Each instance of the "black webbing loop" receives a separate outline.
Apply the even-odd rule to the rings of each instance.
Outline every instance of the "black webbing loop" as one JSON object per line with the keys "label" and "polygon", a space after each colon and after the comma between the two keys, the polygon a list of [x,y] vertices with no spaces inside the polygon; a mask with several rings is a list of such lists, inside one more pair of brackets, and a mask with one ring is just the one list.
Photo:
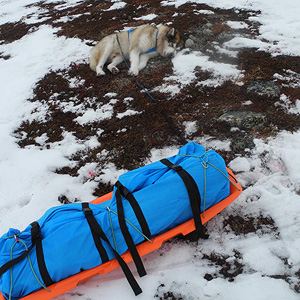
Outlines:
{"label": "black webbing loop", "polygon": [[127,199],[133,210],[136,216],[140,226],[143,233],[146,237],[150,238],[151,234],[148,224],[142,211],[137,201],[131,192],[124,186],[119,182],[121,181],[117,181],[115,184],[115,186],[120,190],[121,196],[122,194],[124,198]]}
{"label": "black webbing loop", "polygon": [[[99,224],[95,218],[93,214],[93,212],[89,207],[89,203],[82,203],[83,210],[87,219],[91,231],[93,236],[98,237],[98,241],[100,238],[106,242],[107,242],[113,251],[120,266],[131,287],[136,295],[137,295],[143,292],[142,291],[126,263],[118,253],[110,244],[108,239]],[[106,250],[104,248],[104,250],[107,256]],[[97,247],[98,251],[100,250]]]}
{"label": "black webbing loop", "polygon": [[[99,234],[96,233],[94,229],[93,231],[92,228],[94,228],[96,227],[98,223],[94,217],[93,215],[93,211],[90,208],[88,203],[82,203],[82,209],[84,213],[90,227],[94,242],[97,249],[99,253],[102,263],[109,261],[109,259],[106,251],[99,237]],[[96,224],[93,223],[97,222],[96,223]]]}
{"label": "black webbing loop", "polygon": [[161,162],[168,167],[176,171],[176,173],[180,176],[184,183],[186,187],[188,193],[194,221],[195,225],[196,231],[201,238],[207,239],[208,235],[204,233],[204,228],[201,220],[200,213],[201,197],[196,183],[191,175],[179,165],[172,164],[168,159],[162,159]]}
{"label": "black webbing loop", "polygon": [[31,227],[32,244],[36,244],[36,254],[40,273],[45,285],[48,287],[54,283],[51,278],[48,272],[45,262],[42,244],[42,238],[40,228],[38,222],[33,222],[32,224],[31,222],[32,229]]}
{"label": "black webbing loop", "polygon": [[122,201],[121,192],[119,188],[118,188],[115,193],[116,198],[117,202],[118,219],[121,231],[128,247],[128,249],[136,266],[139,276],[141,277],[146,275],[146,272],[144,267],[140,256],[137,250],[133,240],[130,234],[126,224],[123,205]]}
{"label": "black webbing loop", "polygon": [[32,226],[31,231],[32,245],[18,257],[9,261],[0,268],[0,276],[3,274],[12,267],[23,260],[28,255],[35,245],[36,245],[36,254],[40,273],[45,285],[48,286],[54,283],[51,278],[46,267],[46,266],[43,253],[42,243],[42,239],[38,222],[34,222],[30,225]]}
{"label": "black webbing loop", "polygon": [[235,176],[234,176],[228,172],[228,175],[232,178],[234,178],[232,179],[236,182],[234,183],[238,183],[238,182]]}

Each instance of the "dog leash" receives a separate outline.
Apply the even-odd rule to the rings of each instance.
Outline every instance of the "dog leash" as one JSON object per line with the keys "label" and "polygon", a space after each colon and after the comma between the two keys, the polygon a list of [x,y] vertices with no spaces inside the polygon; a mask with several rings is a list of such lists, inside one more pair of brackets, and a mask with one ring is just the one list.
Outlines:
{"label": "dog leash", "polygon": [[[148,96],[156,105],[159,111],[163,116],[168,124],[170,128],[173,132],[178,138],[182,144],[185,144],[189,142],[185,139],[180,131],[175,125],[172,120],[168,115],[166,111],[161,107],[160,103],[156,101],[156,100],[144,86],[142,86],[135,75],[131,75],[134,79],[137,85],[144,91],[145,91]],[[124,61],[128,69],[130,69],[130,67],[125,57],[119,40],[118,33],[116,33],[116,39],[120,48],[121,53]]]}

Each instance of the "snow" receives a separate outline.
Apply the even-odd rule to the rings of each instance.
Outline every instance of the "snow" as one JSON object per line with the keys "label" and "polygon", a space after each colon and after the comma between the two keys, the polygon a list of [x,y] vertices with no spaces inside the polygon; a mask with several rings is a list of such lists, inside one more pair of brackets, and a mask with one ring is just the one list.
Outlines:
{"label": "snow", "polygon": [[127,4],[127,3],[122,1],[118,1],[114,3],[109,9],[103,11],[107,11],[120,9],[124,8]]}
{"label": "snow", "polygon": [[223,44],[226,48],[230,49],[247,48],[258,48],[259,50],[263,50],[267,48],[269,44],[265,42],[258,40],[254,40],[242,37],[236,37],[231,40],[230,41]]}
{"label": "snow", "polygon": [[[282,132],[275,137],[265,140],[255,140],[255,147],[247,157],[237,157],[228,164],[245,188],[239,199],[207,224],[211,239],[189,243],[181,242],[166,244],[159,250],[143,258],[148,275],[138,280],[144,292],[137,299],[148,300],[171,290],[177,298],[190,299],[239,300],[300,299],[285,280],[271,277],[278,274],[292,275],[300,269],[300,195],[300,131],[294,133]],[[42,147],[47,138],[46,134],[35,140],[41,148],[30,146],[22,149],[17,145],[13,132],[24,119],[44,119],[46,112],[41,106],[35,114],[30,116],[35,104],[28,102],[33,92],[34,85],[50,71],[68,67],[72,62],[84,62],[89,55],[90,48],[80,39],[55,36],[56,29],[46,25],[41,25],[21,39],[8,44],[0,44],[0,54],[12,56],[7,60],[0,59],[0,173],[0,237],[11,227],[22,229],[42,215],[48,208],[58,205],[57,197],[66,193],[69,199],[92,200],[96,182],[83,178],[96,177],[106,182],[114,183],[125,170],[116,168],[115,164],[107,163],[105,168],[98,170],[96,164],[89,164],[82,167],[78,178],[54,173],[57,168],[73,165],[66,157],[80,150],[93,149],[99,145],[96,136],[84,143],[80,141],[70,132],[64,132],[62,141],[53,143],[49,149]],[[218,1],[206,0],[163,0],[160,5],[174,5],[178,7],[188,2],[202,3],[217,8],[251,9],[262,12],[249,18],[260,23],[259,34],[256,40],[238,36],[221,46],[223,51],[246,47],[257,47],[274,55],[300,55],[300,2],[292,0],[222,0]],[[174,94],[195,79],[195,66],[212,73],[212,79],[197,84],[215,86],[227,80],[237,81],[242,75],[236,66],[214,62],[200,52],[188,52],[182,51],[173,60],[173,75],[164,79],[174,85],[163,85],[159,89]],[[103,276],[97,276],[73,290],[56,298],[60,300],[79,299],[119,299],[128,300],[134,297],[120,269]],[[231,231],[222,235],[224,218],[229,215],[259,218],[261,214],[272,217],[277,227],[276,232],[236,235]],[[232,283],[220,276],[210,281],[204,279],[205,274],[219,273],[217,267],[201,257],[206,253],[217,253],[228,256],[229,263],[234,267],[234,250],[241,252],[244,271]],[[20,21],[24,16],[32,15],[26,22],[36,22],[35,15],[43,12],[33,5],[41,0],[0,0],[0,24]],[[82,111],[82,115],[75,120],[81,125],[96,120],[110,119],[118,94],[112,91],[105,96],[112,99],[94,111],[70,105],[64,108],[70,111],[74,109]],[[220,141],[208,136],[202,136],[194,139],[208,148],[229,151],[230,141]],[[178,148],[172,147],[153,150],[146,164],[177,153]],[[274,79],[284,81],[287,86],[299,87],[300,75],[285,69],[286,76],[274,75]],[[293,107],[286,95],[281,95],[279,105],[284,107],[292,114],[300,114],[300,98]],[[184,123],[186,136],[196,132],[196,123],[192,121]],[[108,10],[121,9],[127,5],[125,1],[109,1],[113,3]],[[82,1],[74,0],[61,4],[60,9],[76,6]],[[246,23],[230,22],[229,26],[236,29],[246,27]],[[156,15],[150,14],[138,19],[151,21]],[[121,118],[138,112],[129,110],[117,117]],[[98,154],[103,160],[109,154],[104,151]],[[83,84],[73,79],[72,84],[76,86]],[[195,13],[213,13],[210,11],[195,11]],[[252,104],[245,98],[244,105]],[[98,134],[104,132],[99,127]],[[128,103],[133,99],[125,98]],[[57,1],[47,0],[52,3]]]}
{"label": "snow", "polygon": [[191,134],[196,132],[197,130],[197,128],[196,121],[190,121],[186,122],[187,121],[183,122],[183,124],[185,127],[185,132],[188,137]]}
{"label": "snow", "polygon": [[[276,72],[273,76],[276,80],[280,80],[283,81],[282,85],[285,87],[289,87],[298,88],[300,87],[300,74],[297,73],[292,71],[293,70],[284,70],[286,74],[285,76],[281,75],[277,73]],[[285,84],[284,82],[285,81]]]}
{"label": "snow", "polygon": [[233,21],[229,21],[225,23],[233,29],[244,29],[249,27],[248,24],[247,24],[244,22]]}
{"label": "snow", "polygon": [[289,98],[289,97],[284,94],[281,94],[280,99],[280,101],[277,101],[275,104],[275,106],[280,106],[284,108],[288,113],[295,114],[300,114],[300,100],[296,98],[295,105],[292,104]]}
{"label": "snow", "polygon": [[197,14],[214,14],[214,12],[210,10],[194,10],[194,13]]}
{"label": "snow", "polygon": [[118,113],[116,117],[119,119],[121,119],[127,116],[136,115],[136,114],[140,114],[142,112],[135,111],[131,109],[128,109],[126,112],[122,113]]}
{"label": "snow", "polygon": [[112,117],[113,113],[113,104],[117,103],[115,99],[112,99],[108,104],[102,105],[101,106],[101,107],[95,110],[93,109],[88,109],[84,112],[82,116],[76,118],[75,121],[82,125],[96,120],[98,121],[102,120],[109,119]]}
{"label": "snow", "polygon": [[202,70],[211,72],[213,78],[203,81],[199,81],[196,85],[203,86],[216,86],[220,85],[225,81],[230,80],[234,82],[238,80],[242,76],[241,71],[237,69],[237,67],[229,64],[212,61],[211,62],[208,56],[204,55],[200,52],[196,51],[189,53],[185,50],[181,50],[175,57],[172,61],[173,63],[173,67],[174,75],[166,77],[165,81],[177,82],[177,85],[163,85],[157,89],[164,92],[169,92],[173,94],[179,93],[182,88],[187,85],[192,81],[196,80],[195,72],[195,68],[198,67]]}
{"label": "snow", "polygon": [[155,19],[157,16],[157,15],[152,13],[152,14],[145,15],[145,16],[133,18],[136,20],[149,20],[147,21]]}
{"label": "snow", "polygon": [[[269,0],[265,1],[261,0],[251,0],[247,1],[241,0],[222,0],[217,2],[212,0],[195,0],[190,2],[207,4],[213,7],[231,9],[231,8],[261,11],[261,14],[252,17],[248,20],[256,21],[261,24],[259,31],[260,31],[259,40],[269,40],[269,46],[266,50],[276,54],[279,50],[281,54],[293,55],[300,56],[300,48],[298,42],[300,38],[300,27],[299,10],[300,12],[299,3],[293,0],[281,1],[277,0],[273,1]],[[172,5],[178,7],[189,1],[183,0],[165,0],[160,3],[165,6]],[[245,39],[243,42],[248,43]]]}
{"label": "snow", "polygon": [[[271,299],[284,299],[295,300],[299,297],[296,295],[290,294],[287,288],[284,283],[274,279],[268,279],[264,277],[261,277],[257,274],[253,274],[246,277],[242,275],[238,279],[235,285],[229,288],[223,280],[217,279],[214,285],[208,284],[209,293],[206,295],[208,300],[209,299],[223,300],[228,299],[236,300],[243,299],[247,300],[258,299],[264,300]],[[222,295],[220,295],[220,290],[222,291]]]}
{"label": "snow", "polygon": [[235,172],[249,172],[250,170],[250,163],[249,163],[247,158],[243,157],[237,157],[235,160],[231,161],[231,163],[229,165],[230,168],[234,169]]}

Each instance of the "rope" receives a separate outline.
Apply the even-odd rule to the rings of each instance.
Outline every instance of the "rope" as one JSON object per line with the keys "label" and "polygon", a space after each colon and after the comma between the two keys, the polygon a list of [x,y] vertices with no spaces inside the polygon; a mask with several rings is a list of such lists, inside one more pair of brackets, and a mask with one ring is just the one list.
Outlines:
{"label": "rope", "polygon": [[210,150],[206,151],[202,154],[204,155],[199,156],[193,155],[181,154],[177,154],[180,156],[193,157],[197,158],[201,158],[202,159],[207,152],[208,154],[208,152],[213,150]]}
{"label": "rope", "polygon": [[207,171],[208,165],[212,166],[213,167],[217,170],[228,180],[232,183],[239,192],[240,190],[237,186],[227,175],[214,165],[207,160],[208,161],[204,161],[203,159],[206,153],[212,150],[208,150],[202,155],[201,156],[191,155],[177,154],[180,156],[192,157],[199,158],[202,160],[201,165],[203,166],[204,170],[204,188],[203,207],[203,218],[205,218],[205,208],[206,194],[207,176]]}
{"label": "rope", "polygon": [[20,235],[21,235],[23,231],[19,232],[18,234],[16,234],[9,236],[5,237],[5,239],[15,238],[15,239]]}
{"label": "rope", "polygon": [[[145,87],[140,84],[135,75],[131,75],[134,79],[136,83],[148,96],[157,106],[159,110],[159,111],[163,116],[168,124],[170,128],[173,132],[179,139],[181,143],[185,144],[188,142],[187,141],[182,135],[178,128],[173,124],[173,122],[166,112],[163,110],[161,106]],[[121,53],[124,61],[128,69],[130,69],[130,67],[124,55],[119,39],[118,34],[116,34],[116,39],[120,48]]]}
{"label": "rope", "polygon": [[206,195],[207,179],[206,173],[207,165],[204,163],[202,163],[202,164],[204,168],[204,190],[203,205],[203,218],[205,218],[205,207]]}
{"label": "rope", "polygon": [[[36,274],[33,268],[31,260],[29,254],[28,255],[28,259],[30,267],[31,270],[35,278],[40,285],[49,292],[51,292],[39,279]],[[26,252],[28,249],[24,241],[20,240],[16,235],[14,236],[16,240],[12,246],[10,252],[10,258],[12,261],[13,250],[14,246],[19,242],[21,242],[25,247]],[[12,268],[10,268],[10,285],[9,296],[9,300],[11,300],[13,285],[13,281]]]}
{"label": "rope", "polygon": [[226,178],[233,184],[238,191],[240,191],[240,190],[236,184],[231,180],[230,179],[227,175],[226,177],[226,174],[225,174],[219,169],[215,166],[209,162],[206,162],[217,170]]}
{"label": "rope", "polygon": [[[144,232],[142,232],[132,223],[127,219],[125,217],[125,221],[129,224],[139,233],[148,241],[151,243],[153,243],[147,236],[142,233]],[[111,226],[114,243],[116,252],[117,251],[116,242],[113,228],[111,220],[111,216],[110,218]],[[104,207],[110,212],[108,213],[112,213],[115,214],[117,217],[118,215],[119,214],[115,212],[108,207]],[[109,215],[110,217],[110,214]]]}
{"label": "rope", "polygon": [[[223,172],[218,168],[211,163],[207,161],[206,163],[210,165],[220,172],[223,176],[233,184],[238,191],[240,191],[239,187]],[[203,158],[203,157],[208,151],[212,151],[210,150],[206,151],[202,156],[191,155],[177,154],[180,156],[194,157],[199,158]]]}
{"label": "rope", "polygon": [[107,209],[109,213],[109,219],[112,232],[113,241],[114,243],[115,251],[117,251],[118,253],[116,242],[115,236],[114,232],[113,227],[111,216],[111,212],[112,212],[109,207],[104,208]]}
{"label": "rope", "polygon": [[[238,191],[240,191],[240,190],[236,184],[231,180],[230,179],[229,177],[218,168],[214,165],[208,161],[206,163],[210,165],[220,172],[225,178],[231,182]],[[203,158],[203,157],[208,151],[212,151],[210,150],[206,151],[203,155],[200,156],[196,155],[178,154],[180,156],[196,157],[199,158]]]}

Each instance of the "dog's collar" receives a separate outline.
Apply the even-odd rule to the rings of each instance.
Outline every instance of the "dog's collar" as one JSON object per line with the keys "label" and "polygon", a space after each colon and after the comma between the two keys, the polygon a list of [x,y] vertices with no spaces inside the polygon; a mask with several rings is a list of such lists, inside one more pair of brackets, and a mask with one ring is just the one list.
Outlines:
{"label": "dog's collar", "polygon": [[[156,37],[155,45],[154,47],[150,49],[143,53],[148,53],[146,54],[154,52],[157,50],[158,37],[158,34],[159,32],[157,28]],[[135,29],[135,28],[133,29],[129,29],[128,32],[128,38],[130,44],[130,33],[134,31]]]}

